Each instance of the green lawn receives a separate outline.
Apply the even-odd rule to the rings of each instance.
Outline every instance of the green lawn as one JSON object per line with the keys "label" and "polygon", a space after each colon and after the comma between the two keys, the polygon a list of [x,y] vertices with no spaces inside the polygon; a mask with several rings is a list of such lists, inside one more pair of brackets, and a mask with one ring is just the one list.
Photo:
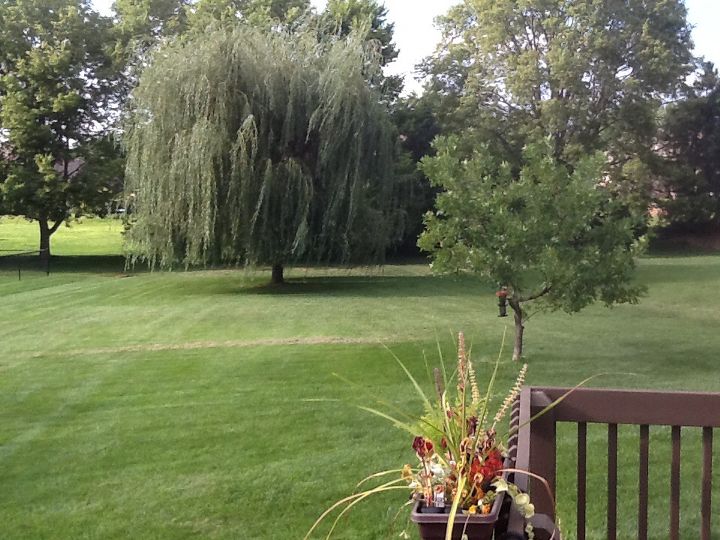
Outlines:
{"label": "green lawn", "polygon": [[[155,538],[300,539],[323,508],[352,491],[356,481],[374,471],[392,468],[414,460],[409,439],[382,421],[354,408],[353,403],[385,399],[407,409],[420,409],[406,380],[384,345],[400,356],[422,378],[424,371],[423,350],[434,360],[437,338],[448,356],[452,356],[451,332],[462,329],[469,337],[483,374],[497,351],[508,319],[497,319],[493,288],[469,278],[434,278],[422,264],[360,269],[291,269],[287,288],[264,287],[269,274],[238,269],[168,273],[124,270],[119,221],[91,220],[61,230],[53,237],[55,260],[49,277],[38,271],[0,273],[0,539]],[[720,391],[720,257],[716,256],[643,258],[639,275],[650,291],[639,305],[607,309],[596,305],[576,315],[540,314],[528,324],[527,345],[530,384],[570,385],[598,371],[618,373],[595,381],[593,385]],[[397,538],[405,517],[388,533],[400,496],[386,496],[359,506],[342,524],[338,539]],[[697,539],[696,493],[697,438],[689,435],[683,446],[684,539]],[[573,433],[563,429],[559,494],[564,527],[573,538],[572,492],[574,477]],[[633,433],[621,431],[622,507],[635,508],[637,443]],[[653,538],[667,538],[668,472],[656,466],[651,482]],[[0,249],[36,249],[36,225],[18,219],[0,218]],[[591,452],[591,538],[603,538],[604,463]],[[655,461],[668,453],[667,432],[656,430],[651,453]],[[714,487],[715,534],[720,535],[720,476]],[[504,356],[502,382],[509,384],[517,367]],[[591,428],[588,441],[605,451],[604,433]],[[631,538],[636,524],[630,517],[620,538]],[[356,389],[332,376],[336,372],[360,384]]]}

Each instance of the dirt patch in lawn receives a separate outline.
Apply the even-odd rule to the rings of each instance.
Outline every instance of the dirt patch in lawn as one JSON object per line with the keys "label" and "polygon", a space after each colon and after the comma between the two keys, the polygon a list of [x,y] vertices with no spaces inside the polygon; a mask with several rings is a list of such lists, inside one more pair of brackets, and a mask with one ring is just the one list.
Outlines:
{"label": "dirt patch in lawn", "polygon": [[65,354],[76,355],[88,355],[145,352],[223,348],[242,348],[262,346],[300,345],[353,344],[379,344],[393,341],[386,338],[356,338],[329,336],[317,336],[315,337],[289,338],[272,338],[248,340],[198,341],[179,343],[167,343],[141,344],[111,347],[92,348],[68,350]]}

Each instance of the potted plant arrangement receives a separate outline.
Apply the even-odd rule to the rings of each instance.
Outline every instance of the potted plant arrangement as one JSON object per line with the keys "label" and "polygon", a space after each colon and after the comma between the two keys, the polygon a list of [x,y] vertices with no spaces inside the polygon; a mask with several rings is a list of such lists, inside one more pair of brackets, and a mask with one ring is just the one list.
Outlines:
{"label": "potted plant arrangement", "polygon": [[[424,403],[424,413],[416,419],[404,421],[378,410],[366,407],[361,408],[388,420],[413,436],[409,440],[417,458],[417,464],[374,474],[360,482],[359,486],[390,479],[369,489],[364,489],[337,502],[319,517],[305,537],[309,538],[318,525],[334,511],[342,507],[327,536],[331,536],[341,517],[355,505],[371,495],[392,490],[408,490],[411,495],[408,505],[412,505],[411,520],[416,523],[422,540],[487,540],[492,538],[495,525],[505,496],[510,496],[518,509],[527,519],[535,513],[529,497],[507,479],[508,473],[514,471],[503,442],[511,433],[509,429],[503,429],[503,421],[519,393],[525,378],[527,364],[522,367],[513,386],[498,407],[492,404],[494,385],[500,362],[499,356],[484,392],[480,390],[475,371],[466,349],[464,337],[460,332],[458,339],[458,355],[456,369],[449,375],[444,368],[434,370],[435,397],[432,401],[401,361],[395,358],[405,372]],[[409,538],[406,530],[400,535]]]}

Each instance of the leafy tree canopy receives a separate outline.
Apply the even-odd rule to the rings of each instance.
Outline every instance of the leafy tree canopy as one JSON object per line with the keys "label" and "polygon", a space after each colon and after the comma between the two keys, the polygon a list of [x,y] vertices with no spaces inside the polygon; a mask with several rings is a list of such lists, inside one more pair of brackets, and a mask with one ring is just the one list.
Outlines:
{"label": "leafy tree canopy", "polygon": [[622,165],[650,149],[655,131],[655,116],[663,96],[674,93],[691,69],[690,32],[684,5],[676,0],[649,2],[638,0],[469,0],[452,9],[440,22],[444,35],[443,45],[425,65],[429,93],[434,96],[436,108],[447,128],[453,130],[469,127],[496,153],[515,166],[521,166],[522,149],[528,140],[551,135],[555,157],[571,164],[598,150],[607,152],[614,174],[620,174]]}
{"label": "leafy tree canopy", "polygon": [[444,272],[471,271],[507,288],[509,304],[515,313],[516,330],[515,359],[522,355],[523,326],[528,316],[527,304],[531,303],[540,309],[577,311],[598,299],[608,304],[635,301],[642,289],[631,283],[635,257],[642,244],[635,239],[638,220],[600,181],[604,157],[601,152],[579,160],[572,172],[555,158],[553,141],[549,138],[529,144],[523,152],[523,166],[517,175],[507,162],[502,162],[484,147],[478,148],[468,160],[458,137],[438,138],[435,144],[438,155],[423,159],[423,168],[433,184],[443,189],[436,202],[436,211],[426,216],[426,229],[419,241],[421,248],[432,253],[434,269]]}
{"label": "leafy tree canopy", "polygon": [[134,113],[126,138],[128,157],[128,191],[136,194],[136,222],[130,237],[135,256],[160,265],[205,263],[218,260],[275,266],[279,282],[283,264],[298,261],[365,259],[382,256],[387,245],[392,184],[387,178],[395,141],[387,112],[366,82],[367,69],[377,65],[378,59],[367,52],[361,36],[319,45],[314,32],[266,32],[242,25],[229,29],[218,29],[193,41],[175,43],[158,50],[134,94]]}
{"label": "leafy tree canopy", "polygon": [[115,0],[113,7],[117,21],[115,30],[120,38],[120,44],[125,47],[138,48],[144,50],[152,46],[162,37],[176,35],[185,31],[187,27],[187,9],[191,4],[190,0]]}
{"label": "leafy tree canopy", "polygon": [[194,30],[201,31],[219,21],[230,23],[241,21],[259,27],[268,28],[279,23],[291,27],[299,22],[309,11],[311,7],[309,0],[201,0],[191,4],[188,9],[190,23]]}
{"label": "leafy tree canopy", "polygon": [[49,256],[50,235],[75,212],[100,207],[113,195],[111,185],[114,179],[101,174],[89,175],[84,166],[100,151],[104,119],[112,112],[115,72],[106,45],[109,41],[111,21],[95,13],[86,0],[9,0],[0,4],[0,120],[6,141],[4,174],[1,187],[5,211],[37,220],[40,227],[40,246],[44,256]]}
{"label": "leafy tree canopy", "polygon": [[[378,46],[381,57],[381,65],[386,66],[395,60],[398,56],[399,52],[393,40],[394,30],[394,24],[387,21],[387,8],[375,0],[329,0],[325,9],[319,17],[319,26],[321,35],[330,36],[348,36],[352,32],[360,32],[365,35],[365,39],[374,43]],[[390,101],[395,100],[402,90],[403,81],[401,76],[385,76],[379,71],[373,82]]]}
{"label": "leafy tree canopy", "polygon": [[713,65],[707,62],[684,99],[675,102],[666,108],[658,142],[658,158],[653,167],[658,179],[659,203],[666,212],[666,222],[673,228],[696,230],[716,229],[720,224],[720,81]]}
{"label": "leafy tree canopy", "polygon": [[681,89],[692,66],[690,31],[683,2],[675,0],[652,2],[634,0],[467,0],[442,17],[443,45],[423,66],[428,78],[426,99],[437,113],[444,130],[460,136],[438,142],[438,156],[426,159],[424,169],[433,184],[445,190],[436,199],[437,212],[429,216],[419,246],[433,253],[435,267],[444,271],[462,269],[479,273],[507,288],[507,300],[515,314],[516,331],[515,358],[521,355],[527,301],[544,308],[577,311],[595,299],[608,303],[633,301],[640,290],[631,285],[633,256],[641,245],[651,177],[648,162],[653,156],[657,113],[664,99]]}

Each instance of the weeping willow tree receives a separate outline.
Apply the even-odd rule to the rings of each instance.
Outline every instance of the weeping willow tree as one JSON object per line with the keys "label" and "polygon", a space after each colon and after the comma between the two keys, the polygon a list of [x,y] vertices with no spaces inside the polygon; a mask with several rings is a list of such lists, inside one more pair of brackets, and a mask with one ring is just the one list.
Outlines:
{"label": "weeping willow tree", "polygon": [[228,262],[272,266],[273,282],[283,282],[283,267],[289,263],[376,260],[383,255],[392,232],[392,184],[389,177],[395,139],[392,126],[378,96],[366,85],[368,70],[378,69],[378,56],[356,37],[319,45],[312,34],[269,32],[241,26],[229,30],[218,29],[189,42],[176,42],[157,51],[133,94],[131,118],[125,138],[127,149],[127,192],[133,196],[134,224],[128,236],[129,258],[162,267]]}

